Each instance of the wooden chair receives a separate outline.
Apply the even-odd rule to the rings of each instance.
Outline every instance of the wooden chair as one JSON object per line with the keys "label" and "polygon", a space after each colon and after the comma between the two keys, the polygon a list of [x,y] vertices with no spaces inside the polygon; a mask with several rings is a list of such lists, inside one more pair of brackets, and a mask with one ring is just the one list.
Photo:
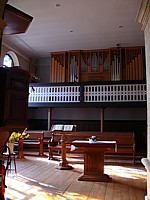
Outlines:
{"label": "wooden chair", "polygon": [[[11,153],[10,149],[6,144],[3,154],[3,160],[6,161],[5,168],[6,166],[6,171],[11,173],[12,170],[14,170],[17,175],[16,159],[16,153],[14,152]],[[14,166],[14,168],[11,167]]]}

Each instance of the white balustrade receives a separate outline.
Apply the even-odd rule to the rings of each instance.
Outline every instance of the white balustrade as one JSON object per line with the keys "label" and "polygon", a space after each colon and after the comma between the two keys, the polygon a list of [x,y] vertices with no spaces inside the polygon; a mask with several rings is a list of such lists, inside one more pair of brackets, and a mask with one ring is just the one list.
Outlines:
{"label": "white balustrade", "polygon": [[45,86],[47,87],[43,86],[45,87],[29,87],[29,103],[55,103],[59,102],[63,103],[74,102],[80,102],[80,90],[79,92],[80,86]]}
{"label": "white balustrade", "polygon": [[[128,84],[124,85],[122,84],[118,85],[114,84],[115,85],[85,85],[84,88],[84,102],[114,102],[142,102],[147,100],[146,89],[146,84]],[[69,103],[67,102],[74,103],[79,103],[81,94],[80,93],[80,86],[31,86],[33,87],[29,87],[29,103]]]}
{"label": "white balustrade", "polygon": [[123,85],[119,84],[121,85],[86,85],[84,89],[84,102],[129,102],[146,101],[146,84],[133,84]]}

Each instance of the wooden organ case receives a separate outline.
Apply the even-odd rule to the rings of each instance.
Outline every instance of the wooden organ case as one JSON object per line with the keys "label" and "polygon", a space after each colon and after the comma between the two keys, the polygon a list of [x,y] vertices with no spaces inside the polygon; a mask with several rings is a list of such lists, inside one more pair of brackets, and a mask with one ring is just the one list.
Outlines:
{"label": "wooden organ case", "polygon": [[56,83],[57,82],[65,82],[66,80],[67,66],[66,68],[67,63],[66,56],[66,52],[61,52],[57,53],[58,52],[54,53],[51,53],[51,68],[50,73],[51,71],[50,76],[50,82]]}
{"label": "wooden organ case", "polygon": [[127,81],[125,80],[132,81],[145,80],[144,64],[143,60],[144,60],[144,47],[129,47],[127,48],[113,48],[102,50],[73,50],[66,52],[59,52],[51,53],[51,67],[50,82],[77,82],[98,81]]}

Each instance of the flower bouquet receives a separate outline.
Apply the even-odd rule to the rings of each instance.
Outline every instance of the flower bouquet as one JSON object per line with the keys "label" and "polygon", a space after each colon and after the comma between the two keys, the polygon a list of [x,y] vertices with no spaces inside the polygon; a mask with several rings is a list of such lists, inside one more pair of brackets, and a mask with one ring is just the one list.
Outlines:
{"label": "flower bouquet", "polygon": [[8,142],[10,143],[14,143],[15,142],[20,140],[18,139],[21,139],[28,138],[30,135],[26,133],[27,128],[26,127],[22,133],[18,132],[12,132],[12,133],[9,138]]}
{"label": "flower bouquet", "polygon": [[13,153],[14,147],[14,143],[20,140],[21,139],[28,138],[30,135],[26,133],[27,128],[26,127],[22,133],[18,132],[12,132],[8,140],[8,143],[7,144],[10,150],[10,153]]}

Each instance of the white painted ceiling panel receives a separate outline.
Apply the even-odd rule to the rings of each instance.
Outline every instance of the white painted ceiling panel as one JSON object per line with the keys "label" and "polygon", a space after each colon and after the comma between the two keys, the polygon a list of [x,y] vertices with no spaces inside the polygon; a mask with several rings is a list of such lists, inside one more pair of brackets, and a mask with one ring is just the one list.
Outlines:
{"label": "white painted ceiling panel", "polygon": [[[114,47],[118,44],[122,47],[129,46],[139,46],[144,45],[144,34],[141,30],[141,25],[135,20],[141,0],[42,0],[8,0],[8,4],[9,4],[32,16],[33,20],[25,34],[7,35],[3,36],[3,42],[7,44],[14,44],[26,52],[31,56],[42,57],[48,57],[50,52],[83,49],[104,49]],[[59,8],[55,5],[59,3]]]}

